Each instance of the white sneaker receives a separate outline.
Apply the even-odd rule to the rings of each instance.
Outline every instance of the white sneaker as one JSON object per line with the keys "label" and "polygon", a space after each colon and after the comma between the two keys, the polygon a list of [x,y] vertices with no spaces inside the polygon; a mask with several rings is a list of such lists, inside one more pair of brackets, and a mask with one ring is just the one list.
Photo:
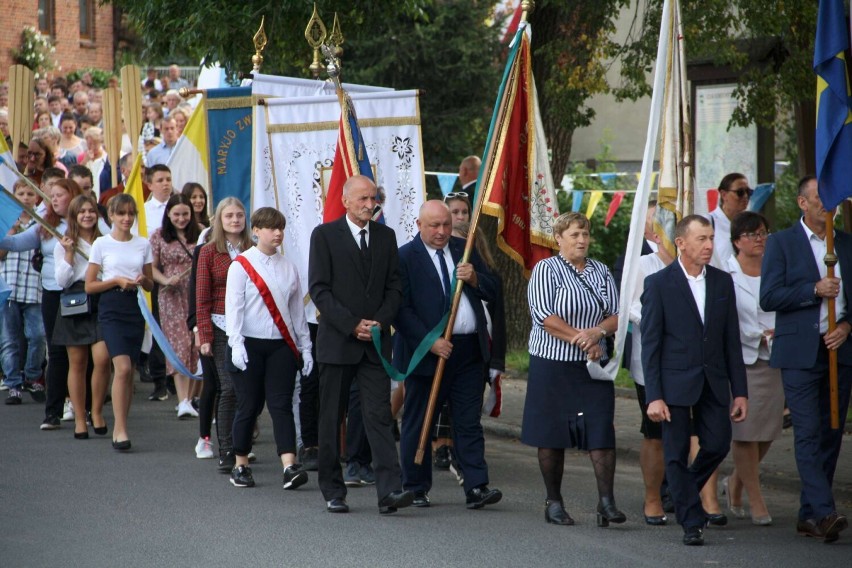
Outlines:
{"label": "white sneaker", "polygon": [[60,421],[75,421],[75,413],[73,405],[70,401],[66,400],[64,404],[63,411],[63,415]]}
{"label": "white sneaker", "polygon": [[200,437],[197,443],[195,449],[197,459],[210,459],[214,457],[214,454],[212,450],[212,444],[209,437],[203,438]]}
{"label": "white sneaker", "polygon": [[190,401],[187,398],[178,404],[177,417],[181,419],[192,417],[198,417],[198,414],[192,406]]}

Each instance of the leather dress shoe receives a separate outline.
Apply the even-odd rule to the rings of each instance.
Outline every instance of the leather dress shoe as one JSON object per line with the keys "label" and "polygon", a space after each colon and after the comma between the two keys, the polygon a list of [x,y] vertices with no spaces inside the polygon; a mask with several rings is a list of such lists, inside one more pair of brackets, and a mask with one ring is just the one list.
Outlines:
{"label": "leather dress shoe", "polygon": [[115,450],[120,451],[126,451],[131,449],[131,443],[129,439],[122,441],[113,441],[112,446]]}
{"label": "leather dress shoe", "polygon": [[847,518],[843,515],[833,512],[822,519],[818,525],[821,531],[824,535],[824,541],[827,543],[836,541],[839,536],[839,532],[847,528],[848,524]]}
{"label": "leather dress shoe", "polygon": [[426,491],[419,490],[414,492],[414,498],[413,496],[412,506],[415,507],[425,508],[430,506],[430,500]]}
{"label": "leather dress shoe", "polygon": [[327,511],[331,513],[349,513],[349,508],[345,500],[341,498],[335,498],[327,502]]}
{"label": "leather dress shoe", "polygon": [[708,525],[719,526],[723,526],[727,525],[728,521],[727,516],[723,513],[717,513],[713,514],[705,514],[706,521]]}
{"label": "leather dress shoe", "polygon": [[395,513],[400,508],[404,508],[409,506],[413,503],[414,493],[410,491],[402,490],[398,490],[392,492],[381,499],[378,504],[380,514],[388,514]]}
{"label": "leather dress shoe", "polygon": [[486,484],[472,489],[466,493],[466,507],[469,509],[478,509],[484,507],[484,506],[498,503],[502,498],[502,494],[499,489],[489,489]]}
{"label": "leather dress shoe", "polygon": [[667,516],[665,515],[655,516],[644,515],[644,520],[647,525],[656,526],[665,526],[667,523]]}
{"label": "leather dress shoe", "polygon": [[685,527],[684,530],[683,543],[688,546],[700,546],[704,544],[703,533],[702,529],[699,527]]}
{"label": "leather dress shoe", "polygon": [[563,507],[563,502],[555,500],[551,501],[546,501],[545,519],[547,523],[568,526],[574,525],[574,520]]}
{"label": "leather dress shoe", "polygon": [[820,527],[820,525],[813,519],[805,519],[803,520],[798,520],[797,523],[796,528],[798,535],[803,536],[812,537],[820,540],[825,538],[825,534]]}
{"label": "leather dress shoe", "polygon": [[608,527],[610,522],[618,524],[626,522],[626,517],[624,513],[617,508],[612,497],[601,497],[598,505],[596,519],[598,527]]}

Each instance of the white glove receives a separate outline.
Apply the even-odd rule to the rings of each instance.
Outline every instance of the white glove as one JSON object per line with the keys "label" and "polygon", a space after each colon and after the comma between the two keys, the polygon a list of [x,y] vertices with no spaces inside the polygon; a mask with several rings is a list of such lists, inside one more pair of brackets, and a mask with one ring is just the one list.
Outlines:
{"label": "white glove", "polygon": [[248,356],[244,344],[240,343],[232,346],[232,352],[231,361],[234,366],[242,371],[246,371],[248,360]]}
{"label": "white glove", "polygon": [[301,370],[302,377],[307,377],[311,372],[313,368],[314,362],[310,350],[305,350],[307,351],[302,352],[303,366]]}

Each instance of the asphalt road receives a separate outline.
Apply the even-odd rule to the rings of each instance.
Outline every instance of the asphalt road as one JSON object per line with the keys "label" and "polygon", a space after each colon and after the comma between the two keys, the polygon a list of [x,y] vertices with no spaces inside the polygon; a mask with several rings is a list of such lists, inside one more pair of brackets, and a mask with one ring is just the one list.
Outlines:
{"label": "asphalt road", "polygon": [[642,487],[638,467],[633,463],[619,463],[616,481],[616,501],[628,515],[628,524],[602,529],[595,526],[596,489],[588,458],[580,453],[567,459],[563,492],[576,527],[554,527],[543,522],[543,491],[534,450],[509,439],[488,437],[487,452],[493,486],[504,491],[503,502],[479,511],[465,510],[463,493],[449,472],[436,472],[431,509],[405,509],[392,516],[378,515],[374,488],[351,489],[347,498],[353,512],[345,515],[328,515],[313,472],[309,484],[293,492],[283,491],[267,414],[263,414],[254,472],[257,488],[235,489],[215,469],[214,460],[197,460],[193,453],[198,421],[176,421],[173,398],[159,404],[146,401],[148,386],[143,384],[134,400],[130,423],[133,452],[118,455],[110,446],[110,437],[73,440],[71,422],[52,432],[39,431],[43,408],[28,400],[19,407],[0,406],[0,431],[4,432],[0,461],[0,568],[58,566],[62,567],[230,566],[462,566],[466,567],[571,566],[639,567],[644,566],[804,567],[852,565],[852,529],[837,543],[828,546],[794,535],[797,494],[768,490],[767,501],[776,523],[771,527],[759,527],[734,519],[728,527],[707,529],[705,547],[683,547],[679,526],[648,527],[641,520]]}

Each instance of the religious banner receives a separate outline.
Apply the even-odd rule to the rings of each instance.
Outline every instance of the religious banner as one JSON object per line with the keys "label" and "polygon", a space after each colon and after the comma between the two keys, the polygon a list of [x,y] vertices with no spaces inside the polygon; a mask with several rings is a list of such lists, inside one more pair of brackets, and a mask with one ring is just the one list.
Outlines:
{"label": "religious banner", "polygon": [[[271,161],[271,174],[274,191],[272,206],[280,210],[288,220],[284,242],[285,255],[296,265],[302,280],[303,289],[307,290],[308,257],[310,236],[314,228],[323,222],[324,201],[328,191],[338,137],[341,109],[338,96],[332,96],[268,99],[265,103],[265,124]],[[386,91],[351,95],[375,181],[380,190],[378,200],[383,209],[385,223],[395,231],[399,247],[411,240],[417,232],[416,219],[425,195],[425,186],[418,95],[416,91]]]}

